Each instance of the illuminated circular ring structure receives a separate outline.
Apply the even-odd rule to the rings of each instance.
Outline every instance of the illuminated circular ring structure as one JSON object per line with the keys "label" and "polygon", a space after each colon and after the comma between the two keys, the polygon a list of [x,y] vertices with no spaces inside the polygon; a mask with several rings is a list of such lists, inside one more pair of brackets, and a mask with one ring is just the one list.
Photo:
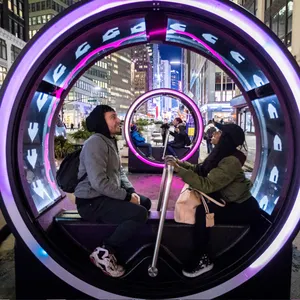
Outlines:
{"label": "illuminated circular ring structure", "polygon": [[130,107],[126,116],[124,125],[125,133],[126,140],[129,147],[134,154],[143,162],[149,165],[156,167],[164,168],[164,163],[159,163],[151,161],[142,156],[136,149],[131,140],[130,135],[130,122],[133,114],[140,106],[146,102],[148,98],[157,96],[166,95],[173,96],[180,99],[183,103],[183,104],[187,106],[194,116],[196,128],[196,137],[193,139],[196,141],[191,150],[186,156],[182,158],[183,161],[187,160],[196,152],[200,145],[202,139],[203,127],[203,121],[202,116],[197,106],[194,101],[184,94],[178,91],[167,89],[158,89],[147,92],[136,99]]}
{"label": "illuminated circular ring structure", "polygon": [[[290,242],[299,226],[300,212],[299,178],[300,166],[299,160],[300,142],[295,132],[300,126],[299,110],[300,106],[300,89],[299,68],[289,52],[274,34],[251,15],[233,3],[214,0],[175,0],[171,1],[109,0],[83,2],[82,1],[45,25],[23,50],[11,70],[1,90],[0,174],[2,209],[16,237],[23,241],[40,262],[63,281],[86,294],[96,298],[117,299],[113,289],[109,292],[89,283],[81,276],[75,273],[69,265],[55,253],[33,221],[46,208],[62,196],[55,182],[54,158],[49,149],[53,151],[53,142],[49,137],[53,137],[53,118],[57,116],[63,100],[74,83],[85,70],[97,60],[114,51],[132,45],[156,41],[182,46],[193,50],[209,58],[229,74],[240,88],[253,113],[258,140],[258,146],[255,170],[256,177],[253,193],[260,203],[261,207],[267,210],[270,196],[276,208],[270,214],[273,221],[270,232],[251,254],[244,265],[236,268],[224,280],[206,289],[183,293],[177,297],[193,294],[193,298],[204,299],[217,297],[237,287],[248,280],[265,267],[286,243]],[[25,173],[39,167],[38,180],[28,183]],[[94,28],[98,29],[97,38],[102,42],[101,46],[86,41]],[[275,93],[271,96],[260,98],[260,87],[271,87]],[[129,26],[130,37],[119,36],[126,21]],[[152,23],[145,17],[148,13],[154,17]],[[264,194],[269,188],[274,192],[274,196]],[[24,207],[24,198],[28,201],[30,209]],[[281,167],[272,166],[272,162],[282,164]],[[101,41],[99,37],[101,30],[105,30]],[[169,18],[159,18],[163,12]],[[232,49],[227,49],[227,45],[232,45]],[[130,21],[135,17],[136,24]],[[257,95],[256,99],[250,97]]]}

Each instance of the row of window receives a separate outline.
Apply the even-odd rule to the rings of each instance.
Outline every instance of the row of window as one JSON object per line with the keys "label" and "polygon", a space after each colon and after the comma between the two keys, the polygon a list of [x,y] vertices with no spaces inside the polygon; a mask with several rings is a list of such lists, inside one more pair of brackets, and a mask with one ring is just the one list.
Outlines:
{"label": "row of window", "polygon": [[[1,39],[0,40],[0,58],[7,60],[7,45],[5,40]],[[22,50],[14,45],[11,45],[11,61],[14,62],[21,51]]]}
{"label": "row of window", "polygon": [[95,64],[95,65],[104,69],[107,69],[108,68],[107,63],[107,62],[102,61],[101,59],[99,62],[98,60]]}
{"label": "row of window", "polygon": [[105,82],[98,80],[93,79],[93,81],[98,87],[106,89],[108,88],[108,86],[107,82]]}
{"label": "row of window", "polygon": [[52,0],[49,0],[45,1],[37,2],[29,4],[29,12],[43,11],[44,10],[48,9],[52,9],[58,12],[61,12],[66,8]]}
{"label": "row of window", "polygon": [[29,20],[29,26],[34,25],[41,24],[45,24],[49,21],[54,17],[54,15],[48,14],[47,15],[43,15],[35,17],[30,17]]}
{"label": "row of window", "polygon": [[293,0],[286,0],[286,2],[284,6],[283,6],[278,10],[276,10],[275,14],[272,10],[273,8],[272,4],[273,5],[272,1],[268,1],[266,0],[266,9],[269,8],[272,13],[268,13],[265,19],[265,24],[270,27],[275,34],[279,37],[286,46],[290,46],[291,44],[292,29],[293,11]]}
{"label": "row of window", "polygon": [[18,38],[24,40],[24,26],[16,21],[9,17],[9,32],[11,33]]}
{"label": "row of window", "polygon": [[87,72],[89,74],[93,76],[95,76],[99,78],[106,79],[108,79],[108,74],[99,70],[98,70],[94,68],[90,68]]}
{"label": "row of window", "polygon": [[14,13],[16,15],[23,19],[24,17],[23,13],[24,9],[24,7],[23,2],[22,2],[18,0],[8,0],[8,9]]}

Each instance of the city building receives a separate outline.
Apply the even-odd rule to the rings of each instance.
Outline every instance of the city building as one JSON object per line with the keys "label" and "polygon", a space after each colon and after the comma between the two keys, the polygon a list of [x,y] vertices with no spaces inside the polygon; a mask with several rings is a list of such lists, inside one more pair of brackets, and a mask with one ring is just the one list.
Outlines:
{"label": "city building", "polygon": [[[259,1],[255,0],[238,0],[237,3],[247,9],[270,28],[279,38],[286,47],[287,47],[294,57],[300,66],[300,38],[299,40],[300,32],[300,2],[295,0],[263,0]],[[252,115],[246,102],[242,95],[239,95],[232,99],[231,104],[234,108],[234,114],[236,115],[237,123],[245,130],[249,132],[254,132],[255,128],[254,128]]]}
{"label": "city building", "polygon": [[[180,75],[179,71],[175,70],[171,68],[171,89],[179,91],[181,91],[181,86]],[[179,101],[177,99],[173,98],[172,99],[172,109],[178,108],[179,106]]]}
{"label": "city building", "polygon": [[1,1],[0,6],[0,72],[0,87],[1,87],[8,71],[11,66],[21,51],[21,49],[25,46],[28,39],[28,1],[14,0],[15,1],[8,0],[5,1]]}
{"label": "city building", "polygon": [[[160,76],[161,80],[160,84],[161,88],[171,88],[171,66],[169,61],[167,60],[161,60],[160,69]],[[163,96],[161,98],[161,110],[163,110],[159,113],[167,114],[169,111],[171,115],[172,105],[172,99],[171,97]]]}
{"label": "city building", "polygon": [[[72,88],[66,98],[63,107],[62,115],[64,119],[63,120],[68,127],[72,125],[76,128],[96,104],[104,103],[108,103],[109,97],[108,87],[109,77],[108,64],[104,61],[98,61],[82,76],[78,80]],[[55,16],[60,13],[69,6],[79,1],[80,0],[53,0],[39,1],[29,0],[29,38],[32,38],[40,29],[44,25]],[[71,102],[75,102],[72,105]]]}
{"label": "city building", "polygon": [[236,95],[236,88],[234,82],[228,75],[212,62],[198,54],[190,51],[187,51],[186,55],[188,63],[188,71],[184,71],[189,80],[188,94],[197,104],[202,114],[204,122],[207,123],[210,119],[214,119],[217,121],[223,120],[225,122],[233,122],[233,110],[230,105],[230,100]]}
{"label": "city building", "polygon": [[117,111],[119,115],[123,120],[131,104],[134,99],[134,90],[133,83],[132,74],[134,70],[134,64],[131,57],[131,49],[125,49],[116,52],[109,55],[107,59],[108,63],[108,69],[110,72],[110,81],[108,86],[109,94],[109,98],[108,103],[114,107]]}
{"label": "city building", "polygon": [[[152,89],[152,66],[150,62],[149,49],[146,45],[140,45],[131,48],[131,54],[132,60],[134,64],[133,81],[134,95],[134,99],[135,99],[146,92]],[[147,114],[147,104],[144,104],[139,110],[140,113]]]}

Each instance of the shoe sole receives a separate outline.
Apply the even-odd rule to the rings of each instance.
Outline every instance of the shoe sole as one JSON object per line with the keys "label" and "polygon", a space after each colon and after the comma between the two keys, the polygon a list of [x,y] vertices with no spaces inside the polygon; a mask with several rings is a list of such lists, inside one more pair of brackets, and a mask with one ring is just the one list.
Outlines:
{"label": "shoe sole", "polygon": [[188,273],[183,270],[182,271],[183,275],[190,278],[194,278],[199,276],[203,274],[212,270],[214,266],[213,264],[208,267],[199,271],[199,272],[192,273]]}
{"label": "shoe sole", "polygon": [[101,269],[102,272],[107,275],[111,277],[118,278],[123,276],[125,272],[125,270],[121,275],[115,276],[108,272],[99,264],[98,264],[93,256],[90,256],[90,260],[97,268]]}

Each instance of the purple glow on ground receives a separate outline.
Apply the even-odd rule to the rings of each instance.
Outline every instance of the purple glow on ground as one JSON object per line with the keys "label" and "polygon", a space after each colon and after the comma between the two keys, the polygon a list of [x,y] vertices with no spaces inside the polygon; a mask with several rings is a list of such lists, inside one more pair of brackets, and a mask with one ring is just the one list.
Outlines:
{"label": "purple glow on ground", "polygon": [[184,94],[178,91],[173,90],[164,88],[158,89],[147,92],[139,97],[133,102],[128,111],[126,115],[124,125],[125,133],[125,137],[129,147],[132,152],[143,162],[151,166],[163,168],[165,163],[159,163],[151,161],[140,155],[131,141],[130,132],[129,133],[130,127],[130,121],[135,110],[138,107],[149,98],[159,95],[165,94],[173,96],[182,100],[184,104],[187,103],[192,109],[196,116],[195,121],[197,123],[198,131],[195,138],[196,142],[195,144],[186,156],[182,158],[183,161],[188,159],[196,152],[200,145],[202,139],[203,131],[203,121],[202,116],[199,110],[194,101]]}

